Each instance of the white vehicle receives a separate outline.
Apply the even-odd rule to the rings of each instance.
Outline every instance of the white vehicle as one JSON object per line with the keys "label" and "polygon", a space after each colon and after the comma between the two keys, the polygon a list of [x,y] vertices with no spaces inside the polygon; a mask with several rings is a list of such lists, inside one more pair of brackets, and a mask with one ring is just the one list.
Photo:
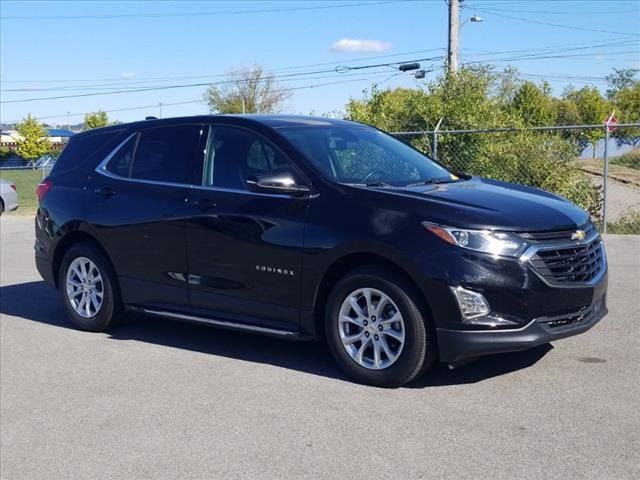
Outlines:
{"label": "white vehicle", "polygon": [[19,205],[17,192],[16,189],[16,185],[7,181],[3,179],[0,179],[0,215],[6,211],[12,211],[17,209]]}

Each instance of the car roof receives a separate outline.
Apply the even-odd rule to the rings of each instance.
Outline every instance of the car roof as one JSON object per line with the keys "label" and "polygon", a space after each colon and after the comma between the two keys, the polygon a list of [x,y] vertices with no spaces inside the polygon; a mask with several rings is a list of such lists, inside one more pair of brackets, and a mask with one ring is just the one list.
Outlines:
{"label": "car roof", "polygon": [[337,126],[358,125],[358,123],[352,121],[310,116],[284,115],[278,115],[270,114],[266,115],[256,114],[248,114],[234,115],[202,115],[194,116],[172,117],[160,119],[156,118],[114,125],[84,132],[76,135],[82,136],[93,133],[106,132],[111,130],[136,129],[158,126],[164,126],[217,121],[221,123],[227,123],[230,125],[262,125],[271,128],[323,126]]}

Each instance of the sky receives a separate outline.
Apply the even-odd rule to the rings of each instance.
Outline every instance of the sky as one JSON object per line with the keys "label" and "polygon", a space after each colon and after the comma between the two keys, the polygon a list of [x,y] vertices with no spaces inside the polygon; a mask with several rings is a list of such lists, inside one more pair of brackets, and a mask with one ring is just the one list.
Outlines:
{"label": "sky", "polygon": [[[447,5],[445,0],[419,1],[326,0],[318,1],[65,1],[22,1],[0,0],[0,123],[11,123],[31,114],[54,126],[79,123],[87,111],[106,110],[112,120],[131,121],[150,115],[167,117],[208,113],[202,97],[208,83],[224,81],[224,74],[232,68],[259,64],[274,75],[281,85],[294,91],[283,111],[296,114],[324,114],[342,110],[350,98],[362,98],[362,92],[376,82],[382,87],[415,86],[418,81],[388,65],[368,67],[372,65],[419,60],[430,81],[440,74],[447,47]],[[466,0],[462,2],[460,42],[461,63],[474,62],[488,63],[500,70],[509,65],[517,66],[524,78],[537,82],[547,78],[557,95],[569,84],[580,87],[588,83],[606,89],[605,76],[615,68],[640,68],[640,1],[566,1]],[[467,21],[475,14],[482,18],[482,22]]]}

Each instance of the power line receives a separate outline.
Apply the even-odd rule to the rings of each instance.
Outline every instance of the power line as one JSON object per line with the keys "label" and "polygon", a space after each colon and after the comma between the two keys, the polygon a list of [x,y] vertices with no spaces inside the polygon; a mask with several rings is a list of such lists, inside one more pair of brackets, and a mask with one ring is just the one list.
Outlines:
{"label": "power line", "polygon": [[113,14],[77,15],[37,15],[11,16],[1,17],[2,20],[71,20],[104,19],[141,18],[173,18],[177,17],[243,15],[250,14],[279,13],[303,11],[330,9],[350,8],[366,6],[376,6],[401,3],[405,3],[410,0],[395,0],[393,1],[383,1],[339,4],[281,8],[240,10],[232,11],[226,11],[167,13],[147,13]]}
{"label": "power line", "polygon": [[[76,86],[60,87],[38,88],[1,89],[0,92],[19,92],[70,91],[78,90],[82,89],[90,91],[108,91],[113,89],[106,85],[113,85],[111,84],[105,84],[105,86]],[[311,72],[308,74],[304,72],[294,75],[297,78],[290,78],[286,81],[298,81],[315,80],[329,78],[347,77],[357,75],[361,75],[361,73],[345,73],[335,74],[335,70],[327,70],[323,73],[333,72],[333,75],[326,75],[316,76],[319,72]],[[235,80],[228,80],[223,82],[206,83],[209,85],[215,85],[235,82]],[[283,76],[270,76],[272,75],[264,77],[267,78],[279,79]],[[138,87],[133,86],[122,90],[125,92],[136,88]],[[380,72],[372,72],[376,74]],[[162,86],[158,86],[160,89]]]}
{"label": "power line", "polygon": [[479,64],[491,62],[523,61],[526,60],[555,59],[562,59],[582,57],[587,57],[597,55],[616,55],[639,54],[640,52],[636,50],[631,51],[613,52],[594,52],[579,54],[555,55],[542,55],[538,54],[526,55],[503,58],[483,59],[484,60],[470,61],[465,63],[466,65],[471,64]]}
{"label": "power line", "polygon": [[[38,97],[14,100],[6,100],[0,101],[1,104],[20,103],[49,100],[53,100],[108,95],[145,92],[150,91],[167,90],[228,84],[236,82],[234,80],[227,80],[216,82],[203,82],[158,86],[99,92],[95,92],[81,93],[69,95],[61,95],[45,97]],[[313,72],[300,72],[271,77],[276,79],[289,78],[297,76],[308,76],[314,74],[319,74],[333,72],[341,73],[346,71],[397,65],[403,63],[430,61],[441,57],[415,59],[401,62],[393,62],[353,67],[347,67],[339,66],[332,70],[320,70]]]}
{"label": "power line", "polygon": [[637,44],[636,40],[622,40],[624,41],[619,41],[607,43],[597,42],[598,43],[589,42],[585,44],[584,42],[576,44],[558,45],[543,47],[513,50],[503,51],[491,51],[485,50],[480,53],[474,54],[479,56],[524,53],[534,53],[538,54],[547,53],[560,53],[584,50],[588,50],[598,48],[617,46],[628,46]]}
{"label": "power line", "polygon": [[[489,10],[482,8],[477,8],[476,10],[487,14],[509,19],[530,23],[574,30],[602,33],[631,36],[636,36],[640,37],[640,33],[625,32],[621,32],[581,27],[570,25],[558,24],[546,22],[510,15],[492,12]],[[468,8],[467,6],[462,8]]]}
{"label": "power line", "polygon": [[[481,6],[484,11],[530,14],[559,15],[569,15],[573,16],[580,15],[616,15],[632,13],[640,14],[640,9],[630,10],[619,10],[611,9],[602,11],[581,11],[577,10],[569,11],[553,11],[549,10],[541,11],[528,10],[506,9]],[[467,6],[467,8],[477,8],[472,6]]]}
{"label": "power line", "polygon": [[[302,86],[283,89],[273,91],[276,92],[310,89],[340,84],[371,80],[372,77],[376,77],[387,74],[387,71],[361,78],[316,84]],[[155,103],[154,104],[141,106],[129,107],[117,109],[103,110],[106,113],[115,113],[125,111],[139,110],[149,108],[157,108],[159,104]],[[47,119],[80,116],[82,116],[92,112],[84,112],[78,113],[42,116],[37,118],[40,120],[45,120]],[[204,103],[203,97],[202,99],[168,103],[162,102],[163,107],[197,103]],[[16,123],[20,120],[15,120],[13,121],[7,121],[2,123]]]}
{"label": "power line", "polygon": [[[209,78],[226,77],[229,73],[218,73],[214,74],[208,74],[181,76],[151,77],[143,78],[129,81],[118,78],[72,79],[44,80],[3,80],[2,84],[15,83],[55,83],[78,82],[107,82],[115,81],[115,83],[88,85],[85,87],[116,86],[122,86],[148,83],[158,81],[158,82],[202,78]],[[444,51],[444,47],[430,49],[410,51],[384,55],[363,57],[339,62],[328,62],[275,68],[269,70],[270,73],[333,65],[366,61],[403,56],[427,53],[427,52]]]}

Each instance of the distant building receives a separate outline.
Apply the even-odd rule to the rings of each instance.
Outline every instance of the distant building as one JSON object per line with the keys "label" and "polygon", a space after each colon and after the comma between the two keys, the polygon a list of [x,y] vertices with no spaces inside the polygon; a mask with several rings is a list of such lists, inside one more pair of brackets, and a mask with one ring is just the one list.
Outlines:
{"label": "distant building", "polygon": [[[67,129],[51,128],[47,130],[47,136],[52,145],[56,149],[60,149],[68,142],[69,138],[76,133]],[[2,130],[0,133],[0,146],[8,147],[13,150],[17,148],[17,144],[21,137],[19,133],[15,130]]]}

